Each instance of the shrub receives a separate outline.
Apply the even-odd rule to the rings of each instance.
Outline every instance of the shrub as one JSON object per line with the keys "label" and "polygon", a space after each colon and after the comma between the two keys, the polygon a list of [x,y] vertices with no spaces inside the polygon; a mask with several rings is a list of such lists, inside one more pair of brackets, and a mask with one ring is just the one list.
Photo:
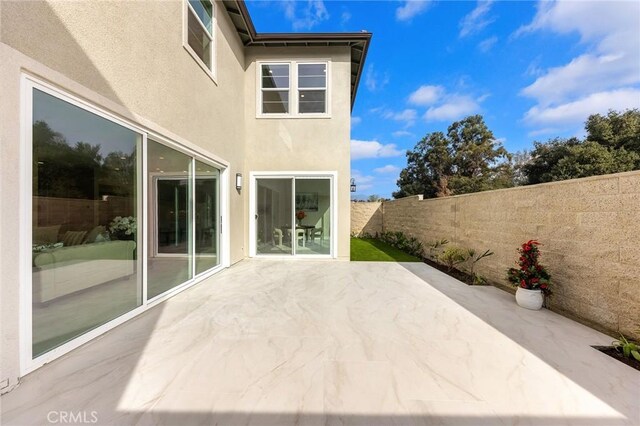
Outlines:
{"label": "shrub", "polygon": [[[474,249],[468,249],[468,259],[470,263],[470,274],[476,281],[476,275],[475,270],[476,264],[480,261],[485,258],[493,255],[495,253],[488,249],[481,253],[478,252]],[[479,276],[478,274],[478,278],[482,278]]]}
{"label": "shrub", "polygon": [[628,358],[632,357],[638,361],[640,361],[640,345],[634,342],[628,340],[622,335],[620,335],[620,339],[612,342],[612,346],[618,351],[621,352],[624,357]]}
{"label": "shrub", "polygon": [[400,231],[392,232],[387,231],[380,234],[379,239],[390,245],[416,257],[422,258],[424,250],[423,245],[416,237],[406,235]]}
{"label": "shrub", "polygon": [[439,254],[438,252],[441,247],[443,247],[449,243],[450,242],[446,239],[443,239],[439,240],[432,241],[428,244],[429,250],[429,258],[435,262],[439,264],[438,259]]}
{"label": "shrub", "polygon": [[455,267],[455,266],[464,262],[467,260],[467,251],[461,248],[453,246],[451,246],[442,251],[444,252],[437,257],[446,266],[448,271],[451,272]]}

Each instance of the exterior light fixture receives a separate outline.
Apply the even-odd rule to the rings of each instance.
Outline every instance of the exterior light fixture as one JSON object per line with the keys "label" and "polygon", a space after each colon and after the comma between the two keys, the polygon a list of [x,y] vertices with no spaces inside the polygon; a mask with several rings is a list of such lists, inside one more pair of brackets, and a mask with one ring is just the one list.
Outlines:
{"label": "exterior light fixture", "polygon": [[236,173],[236,179],[235,183],[237,191],[241,191],[242,187],[242,174],[240,173]]}
{"label": "exterior light fixture", "polygon": [[350,183],[350,192],[356,192],[356,188],[355,179],[353,178],[351,178]]}

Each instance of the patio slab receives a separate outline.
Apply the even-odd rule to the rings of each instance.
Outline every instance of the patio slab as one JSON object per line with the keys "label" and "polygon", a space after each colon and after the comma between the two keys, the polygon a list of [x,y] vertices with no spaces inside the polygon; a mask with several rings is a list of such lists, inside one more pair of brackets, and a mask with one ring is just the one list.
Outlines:
{"label": "patio slab", "polygon": [[156,424],[283,425],[287,424],[424,425],[640,425],[640,373],[589,347],[611,343],[611,338],[549,311],[527,311],[516,306],[512,295],[492,287],[469,287],[421,263],[405,263],[246,260],[187,290],[99,338],[25,377],[20,386],[0,399],[2,425],[48,424],[70,413],[94,424]]}

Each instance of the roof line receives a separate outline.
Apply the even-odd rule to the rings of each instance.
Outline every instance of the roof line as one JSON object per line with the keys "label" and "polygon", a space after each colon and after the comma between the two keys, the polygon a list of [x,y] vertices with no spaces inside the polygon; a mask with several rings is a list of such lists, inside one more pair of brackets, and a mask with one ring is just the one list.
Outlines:
{"label": "roof line", "polygon": [[[262,46],[267,47],[271,44],[287,45],[287,43],[304,43],[308,46],[323,43],[327,46],[331,46],[331,43],[345,43],[351,50],[352,79],[351,84],[351,110],[354,105],[357,91],[370,42],[373,33],[364,31],[360,32],[326,33],[257,33],[254,25],[244,0],[223,0],[227,13],[232,14],[240,18],[240,25],[232,18],[235,27],[245,47],[254,46]],[[355,66],[355,76],[352,70]]]}

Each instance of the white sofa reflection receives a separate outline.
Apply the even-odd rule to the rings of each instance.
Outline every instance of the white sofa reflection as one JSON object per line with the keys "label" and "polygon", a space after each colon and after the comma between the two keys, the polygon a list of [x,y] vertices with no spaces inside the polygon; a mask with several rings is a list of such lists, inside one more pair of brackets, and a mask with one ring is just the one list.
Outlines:
{"label": "white sofa reflection", "polygon": [[134,253],[136,245],[134,241],[115,240],[70,246],[51,249],[34,254],[33,261],[33,303],[45,303],[66,295],[111,281],[132,275],[135,271]]}

